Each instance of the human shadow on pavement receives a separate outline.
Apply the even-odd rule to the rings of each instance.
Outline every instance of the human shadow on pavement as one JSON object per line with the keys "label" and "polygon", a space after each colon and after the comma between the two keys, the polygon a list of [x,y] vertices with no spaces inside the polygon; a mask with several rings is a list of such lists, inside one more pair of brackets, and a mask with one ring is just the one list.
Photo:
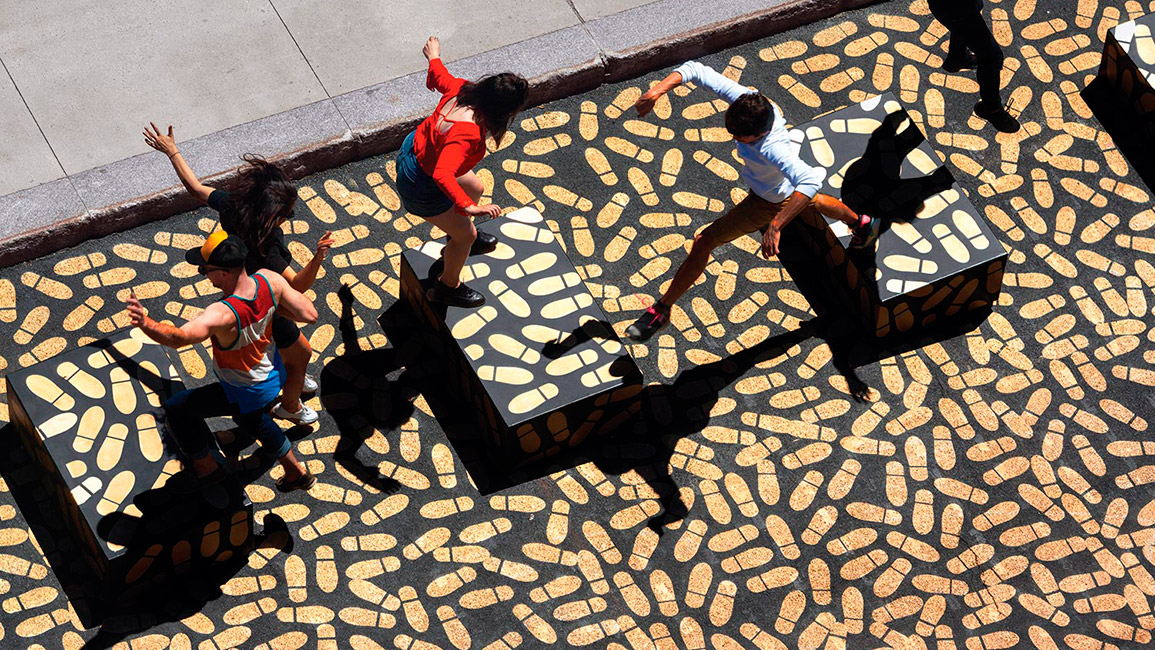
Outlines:
{"label": "human shadow on pavement", "polygon": [[874,216],[883,220],[883,228],[894,222],[908,222],[914,218],[927,198],[939,192],[949,189],[955,180],[948,168],[941,164],[933,173],[907,178],[902,178],[902,167],[909,153],[926,141],[918,127],[911,121],[901,132],[897,130],[907,118],[900,112],[895,112],[888,115],[870,136],[864,154],[847,168],[842,182],[841,200],[856,213]]}
{"label": "human shadow on pavement", "polygon": [[[99,541],[127,547],[123,555],[109,562],[108,574],[102,577],[84,557],[83,540],[76,539],[64,521],[55,497],[49,490],[39,470],[8,425],[0,429],[0,470],[14,499],[78,619],[85,628],[100,626],[102,630],[82,646],[89,650],[104,649],[161,624],[187,618],[221,595],[221,588],[245,566],[251,551],[270,557],[293,546],[286,523],[277,515],[266,515],[263,527],[254,526],[253,535],[234,535],[235,531],[221,530],[215,552],[206,549],[206,539],[189,540],[188,532],[200,533],[207,522],[220,521],[220,512],[195,494],[178,493],[167,485],[135,494],[132,503],[139,515],[121,510],[102,517],[94,531]],[[33,562],[27,569],[29,575],[47,574],[47,568]],[[201,559],[205,552],[215,561]],[[233,485],[239,499],[240,485]]]}
{"label": "human shadow on pavement", "polygon": [[[337,294],[341,305],[338,328],[344,352],[326,364],[320,375],[320,399],[324,409],[337,425],[339,437],[333,449],[334,461],[364,484],[383,493],[394,493],[402,486],[399,481],[382,473],[376,457],[386,453],[388,442],[375,436],[376,432],[393,430],[408,422],[414,413],[413,399],[418,395],[410,380],[412,374],[406,367],[412,364],[416,350],[390,347],[363,351],[358,335],[357,318],[353,311],[353,296],[348,286],[342,285]],[[363,458],[366,445],[374,458]]]}

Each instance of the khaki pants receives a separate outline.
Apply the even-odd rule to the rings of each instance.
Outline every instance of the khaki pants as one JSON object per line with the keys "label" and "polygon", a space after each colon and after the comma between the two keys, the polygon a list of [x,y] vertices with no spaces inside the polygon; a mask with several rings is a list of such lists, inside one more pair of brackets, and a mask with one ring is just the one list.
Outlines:
{"label": "khaki pants", "polygon": [[[787,202],[772,203],[751,192],[748,196],[702,231],[700,237],[717,245],[728,243],[744,235],[765,229],[784,207]],[[807,211],[817,211],[816,201],[812,199],[798,214],[797,218]]]}

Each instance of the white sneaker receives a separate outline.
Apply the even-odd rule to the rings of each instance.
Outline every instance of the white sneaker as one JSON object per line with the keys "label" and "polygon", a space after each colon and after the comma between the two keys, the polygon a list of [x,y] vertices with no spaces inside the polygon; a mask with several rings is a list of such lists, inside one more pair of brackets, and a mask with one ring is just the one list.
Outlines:
{"label": "white sneaker", "polygon": [[302,391],[304,393],[316,393],[319,387],[316,379],[309,374],[305,373]]}
{"label": "white sneaker", "polygon": [[308,425],[318,421],[318,415],[315,410],[302,403],[300,410],[294,413],[289,412],[281,406],[279,401],[273,408],[271,413],[273,417],[291,421],[299,425]]}

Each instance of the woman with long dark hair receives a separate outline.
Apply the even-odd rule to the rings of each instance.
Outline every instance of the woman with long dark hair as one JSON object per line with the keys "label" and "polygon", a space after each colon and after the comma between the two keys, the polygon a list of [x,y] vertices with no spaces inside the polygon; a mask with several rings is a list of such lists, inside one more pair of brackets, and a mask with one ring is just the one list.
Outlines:
{"label": "woman with long dark hair", "polygon": [[486,154],[486,137],[491,136],[499,143],[512,120],[525,104],[528,94],[528,83],[521,76],[511,73],[495,74],[472,83],[452,76],[441,61],[439,40],[430,36],[422,50],[429,62],[427,87],[443,94],[436,110],[405,139],[397,158],[397,190],[406,211],[423,218],[447,233],[449,240],[443,251],[443,267],[438,281],[428,293],[430,300],[461,307],[475,307],[484,303],[484,297],[460,281],[460,273],[468,255],[488,252],[496,246],[496,238],[491,235],[478,235],[471,218],[480,215],[498,216],[502,210],[495,204],[478,205],[484,187],[472,169]]}
{"label": "woman with long dark hair", "polygon": [[[333,241],[328,231],[319,239],[314,256],[299,272],[293,271],[291,254],[285,243],[281,226],[292,216],[297,197],[297,188],[277,166],[251,153],[241,157],[246,162],[234,193],[202,184],[177,149],[171,124],[165,135],[153,123],[144,132],[146,144],[168,156],[179,178],[190,195],[218,212],[222,229],[243,239],[249,249],[245,269],[251,274],[262,268],[281,274],[296,291],[303,293],[310,288]],[[306,372],[312,353],[309,343],[294,322],[278,314],[272,321],[272,336],[285,364],[287,375],[280,400],[271,411],[273,416],[300,424],[311,424],[318,419],[317,412],[300,401],[301,393],[315,393],[318,384]]]}

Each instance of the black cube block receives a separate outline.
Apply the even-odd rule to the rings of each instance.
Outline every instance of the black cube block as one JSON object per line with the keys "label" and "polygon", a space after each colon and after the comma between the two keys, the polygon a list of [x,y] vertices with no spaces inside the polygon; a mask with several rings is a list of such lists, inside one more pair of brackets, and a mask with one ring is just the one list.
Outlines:
{"label": "black cube block", "polygon": [[836,280],[847,287],[868,328],[878,336],[906,332],[961,313],[994,305],[1000,292],[1007,253],[981,214],[964,195],[916,125],[893,96],[886,94],[833,112],[790,130],[803,161],[827,171],[821,192],[840,198],[853,210],[882,220],[881,232],[875,244],[862,250],[850,249],[851,231],[845,224],[808,210],[794,221],[803,239],[836,271]]}
{"label": "black cube block", "polygon": [[[177,494],[165,488],[167,479],[180,469],[180,463],[167,452],[163,432],[163,401],[184,387],[165,349],[136,329],[70,351],[7,375],[7,391],[12,423],[23,448],[37,467],[39,486],[49,496],[58,519],[45,524],[69,541],[56,540],[56,547],[77,549],[78,558],[103,586],[118,592],[208,563],[225,562],[246,551],[252,545],[252,505],[235,482],[226,490],[228,505],[210,505],[197,494]],[[25,513],[31,521],[44,513]]]}
{"label": "black cube block", "polygon": [[431,241],[402,253],[402,292],[422,323],[437,332],[450,358],[451,389],[468,405],[479,428],[490,435],[503,457],[527,463],[552,455],[593,435],[610,431],[638,409],[642,380],[640,371],[608,323],[581,278],[539,213],[527,207],[477,226],[500,239],[496,251],[468,258],[462,280],[487,297],[483,307],[462,309],[429,302],[425,292],[438,278],[443,240]]}
{"label": "black cube block", "polygon": [[1118,24],[1107,31],[1097,77],[1093,84],[1097,92],[1090,95],[1084,95],[1104,126],[1150,187],[1155,185],[1155,173],[1149,160],[1149,148],[1155,144],[1155,13]]}

